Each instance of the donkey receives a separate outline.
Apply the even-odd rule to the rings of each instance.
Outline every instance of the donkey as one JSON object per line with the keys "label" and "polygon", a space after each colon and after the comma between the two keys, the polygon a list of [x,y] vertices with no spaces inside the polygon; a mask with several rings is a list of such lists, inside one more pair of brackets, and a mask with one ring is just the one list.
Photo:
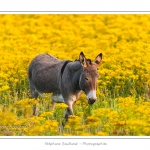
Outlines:
{"label": "donkey", "polygon": [[[32,98],[37,98],[39,94],[40,95],[43,96],[43,93],[52,93],[52,108],[54,108],[55,104],[58,103],[66,103],[68,106],[65,113],[65,119],[68,120],[69,115],[73,115],[73,107],[76,101],[80,96],[83,90],[87,96],[88,104],[92,104],[97,100],[96,93],[96,87],[99,76],[97,69],[102,59],[102,53],[101,53],[96,57],[94,62],[93,63],[90,59],[86,59],[86,58],[83,52],[81,52],[79,56],[79,60],[76,60],[73,62],[66,60],[60,60],[48,54],[41,54],[35,57],[31,62],[28,69],[28,75],[30,90]],[[36,115],[36,107],[34,107],[33,111],[33,115]]]}

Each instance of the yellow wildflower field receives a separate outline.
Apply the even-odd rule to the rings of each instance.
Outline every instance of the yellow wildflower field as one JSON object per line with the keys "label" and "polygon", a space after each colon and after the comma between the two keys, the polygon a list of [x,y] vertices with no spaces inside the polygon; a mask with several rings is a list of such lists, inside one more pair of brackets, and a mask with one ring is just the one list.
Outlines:
{"label": "yellow wildflower field", "polygon": [[[145,136],[150,135],[150,27],[150,15],[108,14],[109,15],[99,14],[80,15],[78,14],[60,14],[56,15],[52,14],[46,15],[47,14],[31,15],[29,14],[5,15],[0,14],[0,19],[0,136],[8,135],[17,136],[48,136],[52,135],[59,136],[116,136]],[[54,110],[51,112],[51,103],[50,94],[45,94],[43,98],[39,97],[38,100],[32,99],[29,90],[29,85],[27,75],[28,66],[32,59],[39,54],[46,53],[50,54],[63,60],[74,60],[78,58],[82,50],[88,58],[94,59],[99,53],[103,53],[103,59],[98,71],[100,75],[97,88],[97,94],[98,100],[91,106],[88,105],[84,92],[81,97],[77,101],[74,110],[75,115],[70,117],[67,123],[62,125],[65,110],[67,106],[66,104],[57,104]],[[32,109],[34,105],[38,105],[39,111],[39,116],[32,116]]]}

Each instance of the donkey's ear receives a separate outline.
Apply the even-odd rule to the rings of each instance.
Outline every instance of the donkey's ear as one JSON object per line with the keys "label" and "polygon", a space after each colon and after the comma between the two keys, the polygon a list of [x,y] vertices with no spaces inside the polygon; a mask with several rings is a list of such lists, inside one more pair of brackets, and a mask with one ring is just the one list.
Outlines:
{"label": "donkey's ear", "polygon": [[101,53],[96,57],[95,62],[98,66],[99,65],[102,59],[102,53]]}
{"label": "donkey's ear", "polygon": [[88,64],[87,65],[87,61],[83,52],[81,52],[79,56],[79,60],[81,65],[85,68],[86,68]]}

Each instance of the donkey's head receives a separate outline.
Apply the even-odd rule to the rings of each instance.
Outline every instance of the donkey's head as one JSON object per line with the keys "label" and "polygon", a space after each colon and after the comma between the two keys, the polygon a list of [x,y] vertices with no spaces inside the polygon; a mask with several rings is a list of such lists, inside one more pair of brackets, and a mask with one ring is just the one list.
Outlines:
{"label": "donkey's head", "polygon": [[83,71],[80,76],[79,84],[80,88],[84,91],[87,96],[87,99],[89,104],[93,104],[97,99],[96,94],[96,89],[97,81],[99,77],[99,75],[97,71],[97,69],[102,59],[102,53],[101,53],[96,57],[94,62],[90,62],[92,61],[90,59],[86,59],[86,58],[83,53],[82,51],[79,56],[79,60],[81,65],[83,66]]}

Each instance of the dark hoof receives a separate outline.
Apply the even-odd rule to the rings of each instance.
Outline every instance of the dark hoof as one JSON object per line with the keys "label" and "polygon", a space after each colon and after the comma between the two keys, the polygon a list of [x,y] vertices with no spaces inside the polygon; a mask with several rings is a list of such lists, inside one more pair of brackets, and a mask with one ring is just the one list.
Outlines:
{"label": "dark hoof", "polygon": [[68,120],[64,119],[62,121],[62,126],[64,127],[66,125],[67,121]]}

